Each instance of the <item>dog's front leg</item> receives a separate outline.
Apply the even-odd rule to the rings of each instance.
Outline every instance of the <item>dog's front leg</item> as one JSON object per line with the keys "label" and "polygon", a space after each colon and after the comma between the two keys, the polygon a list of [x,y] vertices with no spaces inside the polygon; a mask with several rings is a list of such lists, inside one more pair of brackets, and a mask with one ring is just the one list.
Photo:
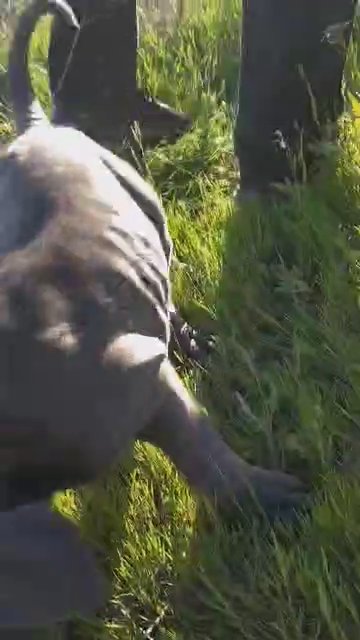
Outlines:
{"label": "dog's front leg", "polygon": [[196,329],[186,322],[172,303],[169,312],[171,326],[170,355],[178,350],[186,357],[201,365],[205,364],[209,355],[213,347],[213,341],[205,336],[200,330]]}
{"label": "dog's front leg", "polygon": [[270,518],[282,517],[286,519],[294,515],[294,509],[302,503],[305,493],[302,483],[292,476],[279,471],[271,471],[250,465],[233,452],[215,430],[201,408],[185,389],[170,363],[166,361],[162,365],[160,375],[163,388],[162,395],[162,404],[151,424],[142,432],[141,437],[162,449],[169,457],[194,489],[205,495],[226,511],[233,508],[237,502],[241,507],[249,497],[255,497],[260,506]]}

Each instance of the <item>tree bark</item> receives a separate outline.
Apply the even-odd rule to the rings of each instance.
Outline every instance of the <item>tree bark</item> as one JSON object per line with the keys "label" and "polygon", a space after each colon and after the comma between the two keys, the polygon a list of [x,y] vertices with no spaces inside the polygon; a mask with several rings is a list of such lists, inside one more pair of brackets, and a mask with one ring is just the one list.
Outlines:
{"label": "tree bark", "polygon": [[[320,137],[322,126],[328,121],[334,123],[343,110],[341,86],[347,47],[350,36],[355,7],[354,0],[243,0],[243,27],[239,101],[239,109],[235,131],[235,148],[240,167],[242,188],[266,190],[272,182],[281,182],[288,177],[291,181],[294,176],[288,156],[296,157],[299,153],[302,135],[305,146],[305,160],[311,165],[312,158],[309,148],[309,142]],[[324,37],[324,32],[329,25],[350,21],[345,33],[345,46],[341,49],[329,44]]]}

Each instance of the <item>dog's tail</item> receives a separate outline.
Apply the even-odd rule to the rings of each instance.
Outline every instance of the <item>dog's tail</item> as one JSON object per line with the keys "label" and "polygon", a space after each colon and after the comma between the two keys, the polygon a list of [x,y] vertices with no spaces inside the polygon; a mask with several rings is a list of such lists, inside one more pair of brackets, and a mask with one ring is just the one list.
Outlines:
{"label": "dog's tail", "polygon": [[0,512],[0,636],[5,637],[6,631],[52,626],[60,622],[66,622],[76,617],[87,618],[97,613],[105,605],[106,591],[105,582],[97,567],[92,553],[81,539],[78,528],[67,519],[51,511],[47,503],[34,503],[11,511]]}
{"label": "dog's tail", "polygon": [[39,102],[34,95],[28,67],[28,56],[31,37],[40,18],[48,13],[58,15],[63,19],[75,30],[79,30],[79,24],[73,10],[65,0],[34,0],[23,12],[20,16],[16,28],[9,55],[8,71],[11,101],[13,106],[17,131],[20,135],[30,126],[47,121],[47,118]]}

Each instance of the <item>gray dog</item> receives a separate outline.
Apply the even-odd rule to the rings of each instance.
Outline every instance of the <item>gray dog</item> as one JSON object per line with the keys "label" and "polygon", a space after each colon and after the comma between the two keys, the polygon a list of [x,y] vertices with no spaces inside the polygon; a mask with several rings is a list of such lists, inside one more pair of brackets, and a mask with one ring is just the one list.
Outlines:
{"label": "gray dog", "polygon": [[171,299],[169,281],[171,246],[161,205],[156,195],[135,170],[73,127],[51,125],[32,92],[27,65],[29,41],[39,17],[46,12],[57,13],[76,29],[76,18],[64,0],[35,0],[20,17],[10,53],[9,78],[18,136],[4,151],[0,160],[0,454],[0,626],[48,625],[75,613],[87,615],[102,602],[102,584],[91,555],[81,543],[75,528],[47,508],[52,492],[92,482],[113,465],[136,437],[162,448],[193,488],[221,506],[243,503],[252,494],[270,517],[289,514],[304,498],[304,488],[298,480],[281,472],[267,470],[247,464],[230,449],[211,426],[208,418],[184,387],[168,359]]}

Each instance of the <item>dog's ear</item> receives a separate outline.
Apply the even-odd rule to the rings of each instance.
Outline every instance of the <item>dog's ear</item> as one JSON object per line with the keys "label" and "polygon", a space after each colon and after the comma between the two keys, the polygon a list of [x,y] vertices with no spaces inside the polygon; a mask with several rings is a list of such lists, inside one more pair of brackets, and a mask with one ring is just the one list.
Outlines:
{"label": "dog's ear", "polygon": [[45,627],[77,617],[86,618],[93,616],[104,604],[106,596],[105,582],[97,567],[94,556],[81,539],[78,528],[67,519],[51,511],[47,503],[37,503],[10,511],[0,513],[0,636],[4,629]]}

